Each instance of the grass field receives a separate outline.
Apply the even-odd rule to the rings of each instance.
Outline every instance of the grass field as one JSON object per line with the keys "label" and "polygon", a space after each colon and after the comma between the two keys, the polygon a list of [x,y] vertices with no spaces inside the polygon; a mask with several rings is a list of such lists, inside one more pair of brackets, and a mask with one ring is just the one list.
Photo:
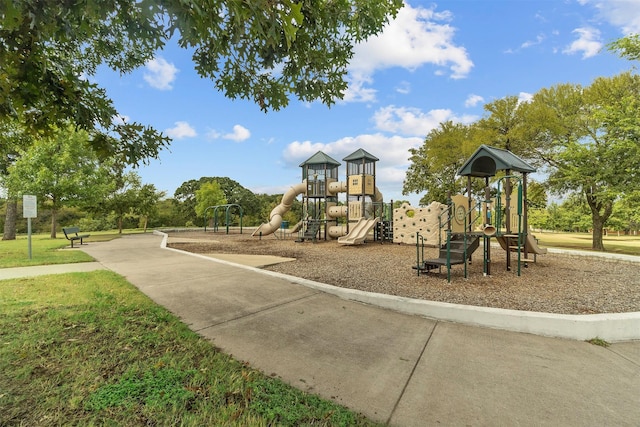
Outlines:
{"label": "grass field", "polygon": [[[541,246],[585,250],[591,250],[592,244],[592,238],[591,234],[585,233],[576,233],[534,232],[534,235],[539,239]],[[628,236],[612,234],[603,237],[604,248],[608,252],[640,256],[640,235],[634,236]]]}
{"label": "grass field", "polygon": [[[282,426],[368,426],[376,424],[336,404],[291,387],[276,378],[269,377],[217,350],[209,341],[202,338],[162,307],[158,306],[119,275],[103,270],[89,273],[71,273],[0,281],[0,425],[32,426],[88,425],[136,426],[163,425],[198,426],[212,425],[257,426],[277,425]],[[80,250],[59,249],[68,246],[67,240],[36,236],[32,239],[34,258],[26,263],[26,239],[0,242],[3,266],[89,261],[89,257]],[[110,233],[92,240],[115,238],[117,234]]]}
{"label": "grass field", "polygon": [[[20,267],[36,265],[42,265],[66,263],[87,262],[93,260],[90,256],[79,250],[63,250],[70,246],[70,242],[63,236],[55,239],[51,239],[48,234],[36,234],[31,236],[32,258],[29,260],[28,243],[28,237],[24,235],[17,236],[16,240],[0,241],[0,268]],[[102,241],[107,241],[119,237],[119,233],[111,231],[112,232],[105,232],[91,233],[91,237],[85,241],[95,242]]]}
{"label": "grass field", "polygon": [[3,344],[0,349],[0,425],[115,425],[119,426],[152,425],[185,425],[192,426],[215,425],[338,425],[345,426],[374,424],[344,408],[288,386],[277,379],[268,377],[216,350],[212,344],[191,331],[169,312],[155,304],[121,277],[108,270],[89,273],[62,274],[25,279],[0,281],[0,305],[3,315],[0,321],[0,334]]}

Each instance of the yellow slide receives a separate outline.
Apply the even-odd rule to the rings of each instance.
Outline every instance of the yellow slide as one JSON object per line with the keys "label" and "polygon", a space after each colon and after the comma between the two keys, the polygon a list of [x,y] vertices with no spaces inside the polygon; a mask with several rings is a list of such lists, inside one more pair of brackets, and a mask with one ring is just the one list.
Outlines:
{"label": "yellow slide", "polygon": [[275,207],[271,212],[269,218],[269,222],[261,224],[251,236],[265,236],[273,233],[278,230],[282,222],[282,215],[289,211],[293,202],[298,195],[306,193],[306,180],[300,183],[291,187],[283,196],[280,204]]}
{"label": "yellow slide", "polygon": [[[528,254],[547,254],[547,248],[541,248],[538,244],[536,239],[530,231],[529,231],[526,238],[524,251],[525,249]],[[501,247],[506,251],[507,247],[506,238],[502,236],[496,236],[497,239]],[[512,251],[516,251],[517,247],[512,246],[511,249]]]}
{"label": "yellow slide", "polygon": [[369,219],[361,218],[354,226],[348,234],[344,236],[338,238],[338,243],[346,245],[351,245],[362,244],[366,238],[370,231],[378,222],[380,218]]}

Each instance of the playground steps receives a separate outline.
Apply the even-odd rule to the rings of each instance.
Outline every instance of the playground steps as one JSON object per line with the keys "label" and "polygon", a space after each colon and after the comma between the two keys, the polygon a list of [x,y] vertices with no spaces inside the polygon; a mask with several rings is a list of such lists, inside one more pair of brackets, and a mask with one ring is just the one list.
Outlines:
{"label": "playground steps", "polygon": [[315,241],[320,230],[321,226],[320,221],[314,220],[309,220],[307,226],[306,230],[300,238],[295,241],[298,242],[303,242],[306,240],[311,240]]}
{"label": "playground steps", "polygon": [[533,240],[536,244],[533,248],[532,245],[526,241],[522,242],[522,244],[518,246],[518,234],[504,234],[498,237],[498,241],[504,250],[508,248],[510,252],[515,253],[519,251],[524,252],[526,246],[529,255],[533,254],[533,258],[527,258],[521,257],[520,262],[528,263],[533,262],[533,263],[537,262],[536,255],[546,253],[546,249],[544,249],[537,247],[537,239],[529,233],[528,238],[530,243]]}
{"label": "playground steps", "polygon": [[[457,265],[465,263],[465,243],[463,234],[455,234],[451,236],[449,248],[449,265]],[[445,243],[440,247],[438,258],[428,259],[423,261],[422,265],[413,267],[414,269],[418,269],[420,273],[427,273],[432,270],[439,269],[443,266],[447,266],[447,244]],[[467,235],[466,248],[467,259],[470,259],[472,254],[479,248],[480,236],[472,234],[473,235]]]}
{"label": "playground steps", "polygon": [[384,220],[386,221],[381,221],[377,223],[374,232],[374,240],[379,241],[383,241],[387,240],[389,241],[393,241],[393,227],[391,221]]}

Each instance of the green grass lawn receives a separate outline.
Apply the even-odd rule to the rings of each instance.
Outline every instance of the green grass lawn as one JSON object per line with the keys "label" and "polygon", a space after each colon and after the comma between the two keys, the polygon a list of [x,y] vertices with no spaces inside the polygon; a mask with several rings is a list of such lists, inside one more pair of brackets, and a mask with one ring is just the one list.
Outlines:
{"label": "green grass lawn", "polygon": [[[269,425],[358,426],[378,425],[363,417],[333,403],[289,386],[275,378],[268,377],[216,349],[211,342],[197,335],[165,309],[157,305],[119,275],[108,270],[86,273],[71,273],[0,281],[0,425],[50,426],[77,425],[145,426],[152,425],[206,426],[213,425],[265,426]],[[2,267],[92,261],[90,257],[80,250],[61,249],[68,246],[66,239],[53,239],[43,236],[32,236],[33,260],[27,260],[27,238],[0,242]],[[92,234],[89,243],[118,237],[117,233]]]}
{"label": "green grass lawn", "polygon": [[[26,235],[19,236],[14,240],[4,240],[0,241],[0,268],[20,267],[38,265],[43,265],[67,263],[85,262],[94,261],[91,257],[82,251],[70,249],[70,243],[61,232],[56,239],[51,239],[48,234],[35,234],[31,236],[32,258],[29,260],[28,251],[28,239]],[[106,241],[119,237],[118,232],[104,232],[90,233],[92,236],[84,241],[89,243],[93,242]],[[79,243],[74,243],[74,247],[79,245]]]}
{"label": "green grass lawn", "polygon": [[0,425],[110,425],[117,426],[176,425],[192,426],[237,425],[330,426],[375,425],[366,419],[330,402],[298,390],[263,374],[219,351],[209,342],[193,332],[165,309],[157,305],[120,276],[107,270],[88,273],[73,273],[0,281],[0,400]]}
{"label": "green grass lawn", "polygon": [[[547,247],[553,247],[570,249],[591,250],[592,244],[592,238],[591,234],[585,233],[577,233],[536,232],[532,233],[539,239],[541,245]],[[604,247],[607,252],[640,256],[640,236],[628,236],[613,234],[609,234],[603,238]]]}

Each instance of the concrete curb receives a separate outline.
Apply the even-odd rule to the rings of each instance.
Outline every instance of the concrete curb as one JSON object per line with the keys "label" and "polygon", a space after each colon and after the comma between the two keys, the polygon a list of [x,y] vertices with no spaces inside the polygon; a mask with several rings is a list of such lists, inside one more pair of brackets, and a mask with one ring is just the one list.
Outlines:
{"label": "concrete curb", "polygon": [[[415,299],[342,288],[309,280],[225,261],[166,247],[168,234],[154,230],[154,234],[163,236],[161,247],[170,250],[224,264],[231,265],[279,278],[346,299],[393,310],[399,312],[444,321],[551,337],[555,337],[579,340],[586,340],[598,337],[609,342],[640,340],[640,312],[595,314],[589,315],[567,315],[513,310],[453,304]],[[561,250],[553,252],[581,256],[592,255],[592,252],[579,252]],[[609,258],[636,262],[640,261],[637,257],[618,255]]]}

